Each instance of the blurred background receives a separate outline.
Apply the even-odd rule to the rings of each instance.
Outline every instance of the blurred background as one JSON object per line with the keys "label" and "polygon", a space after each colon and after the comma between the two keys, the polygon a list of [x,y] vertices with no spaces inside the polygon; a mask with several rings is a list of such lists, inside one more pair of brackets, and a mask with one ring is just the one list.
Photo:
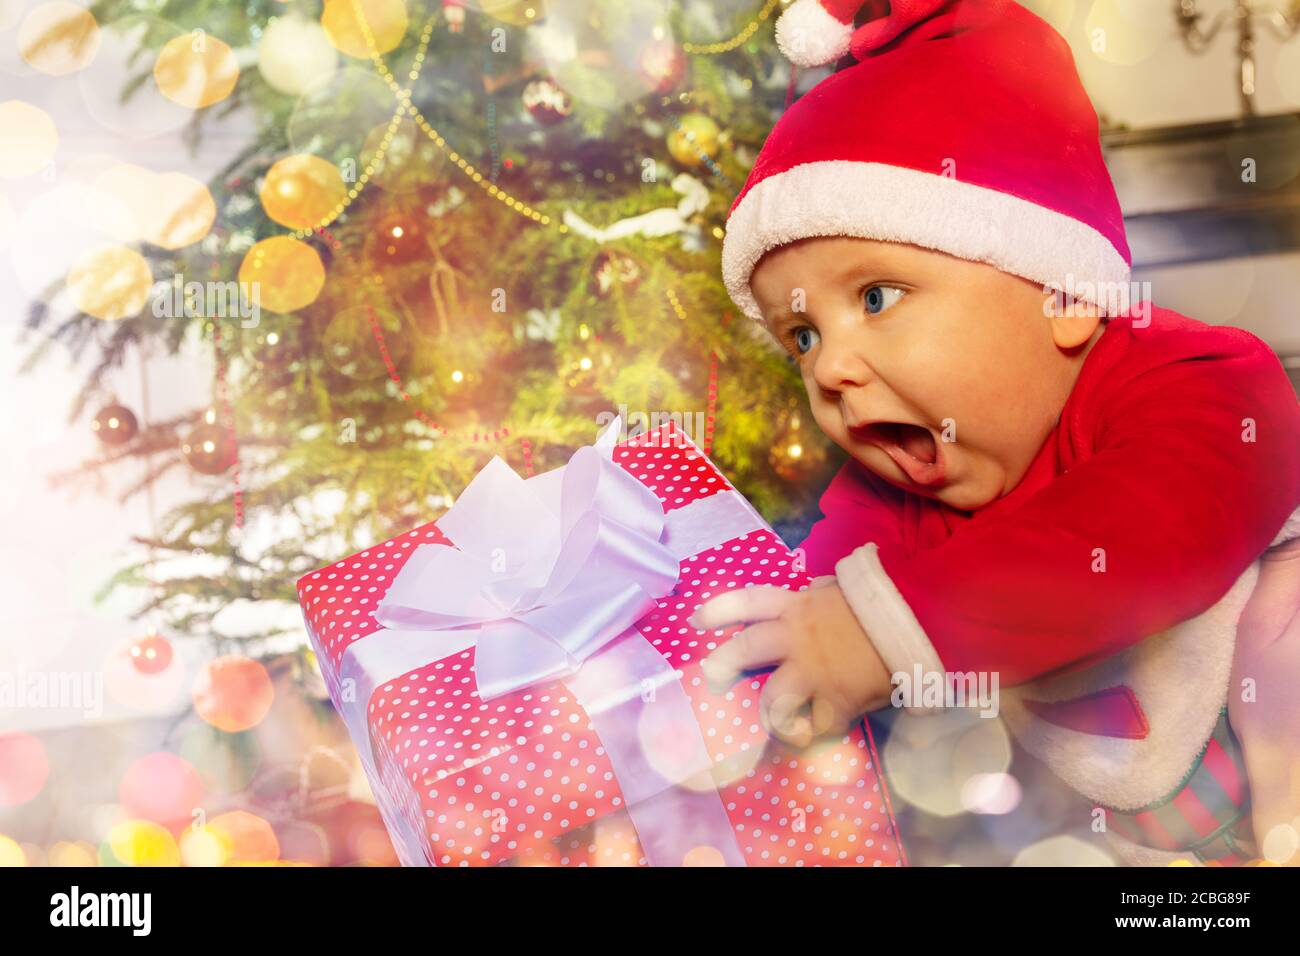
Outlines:
{"label": "blurred background", "polygon": [[[717,267],[726,213],[773,121],[829,70],[793,71],[772,41],[779,0],[316,0],[53,2],[0,1],[0,665],[0,864],[396,864],[354,749],[323,688],[293,594],[298,576],[439,515],[493,454],[526,476],[553,468],[593,438],[601,411],[672,413],[787,540],[796,545],[816,516],[815,501],[840,460],[801,413],[802,389],[788,362],[733,314]],[[1300,2],[1040,0],[1026,4],[1067,37],[1102,122],[1104,147],[1128,221],[1136,274],[1159,304],[1209,322],[1241,326],[1265,338],[1300,382],[1300,81]],[[873,724],[911,861],[924,864],[1113,863],[1082,804],[1014,746],[1001,722],[959,714],[916,722],[887,715]],[[256,309],[239,286],[258,283]]]}

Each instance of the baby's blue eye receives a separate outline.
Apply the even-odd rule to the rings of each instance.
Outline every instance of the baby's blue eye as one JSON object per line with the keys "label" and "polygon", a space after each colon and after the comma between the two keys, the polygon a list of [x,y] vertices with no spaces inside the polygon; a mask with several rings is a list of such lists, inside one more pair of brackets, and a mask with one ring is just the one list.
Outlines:
{"label": "baby's blue eye", "polygon": [[879,285],[875,285],[868,288],[864,294],[864,301],[868,314],[877,314],[892,306],[905,294],[904,290],[894,287]]}
{"label": "baby's blue eye", "polygon": [[805,326],[795,330],[793,337],[796,348],[800,354],[806,354],[817,342],[817,331]]}

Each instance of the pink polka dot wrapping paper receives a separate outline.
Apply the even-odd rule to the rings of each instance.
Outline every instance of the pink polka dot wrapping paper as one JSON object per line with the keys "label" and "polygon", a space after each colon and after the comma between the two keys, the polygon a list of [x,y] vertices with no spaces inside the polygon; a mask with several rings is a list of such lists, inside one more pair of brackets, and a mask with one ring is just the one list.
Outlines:
{"label": "pink polka dot wrapping paper", "polygon": [[[646,866],[613,766],[586,712],[563,681],[536,686],[485,702],[478,696],[474,677],[474,648],[431,661],[375,688],[365,708],[370,739],[353,741],[374,755],[366,773],[402,861],[410,865]],[[766,584],[798,589],[810,582],[773,530],[762,527],[683,559],[676,587],[637,622],[637,630],[677,672],[713,766],[714,783],[739,848],[749,866],[859,865],[893,866],[906,864],[869,729],[859,722],[847,736],[795,753],[766,736],[757,713],[764,675],[741,681],[725,694],[709,693],[698,663],[737,629],[698,632],[685,622],[700,604],[727,589]],[[305,622],[336,707],[340,707],[339,669],[348,644],[361,639],[382,640],[373,612],[401,567],[419,544],[448,542],[432,522],[310,574],[297,583]],[[616,445],[612,460],[656,494],[666,512],[733,487],[672,422]],[[700,847],[681,862],[685,865],[715,863],[710,847]]]}

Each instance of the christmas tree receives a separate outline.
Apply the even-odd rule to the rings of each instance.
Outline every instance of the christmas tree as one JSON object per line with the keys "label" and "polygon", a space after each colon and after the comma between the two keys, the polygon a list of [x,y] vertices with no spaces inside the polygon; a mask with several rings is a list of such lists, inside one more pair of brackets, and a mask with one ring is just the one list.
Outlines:
{"label": "christmas tree", "polygon": [[[802,387],[789,360],[733,308],[720,281],[719,256],[726,214],[763,139],[794,90],[790,67],[772,43],[777,0],[673,4],[655,0],[489,0],[416,4],[393,0],[251,0],[237,5],[201,0],[108,0],[90,8],[97,23],[137,42],[136,74],[123,97],[151,88],[193,113],[189,134],[198,150],[208,127],[237,109],[256,117],[255,136],[216,180],[206,185],[124,166],[105,182],[127,204],[145,195],[149,219],[128,240],[99,251],[68,274],[73,314],[38,302],[32,309],[30,371],[62,346],[98,355],[70,410],[75,421],[93,417],[103,452],[86,473],[148,462],[138,494],[175,468],[196,471],[193,499],[171,510],[141,539],[140,557],[107,585],[141,587],[141,614],[160,616],[180,635],[213,637],[212,616],[235,600],[292,599],[299,575],[438,515],[494,454],[526,476],[551,469],[594,438],[600,414],[622,409],[634,427],[673,415],[777,529],[801,520],[830,464],[823,438],[799,412]],[[113,399],[113,378],[139,357],[177,351],[197,343],[213,351],[212,403],[166,421],[145,421]],[[207,562],[200,575],[186,562],[198,548]]]}

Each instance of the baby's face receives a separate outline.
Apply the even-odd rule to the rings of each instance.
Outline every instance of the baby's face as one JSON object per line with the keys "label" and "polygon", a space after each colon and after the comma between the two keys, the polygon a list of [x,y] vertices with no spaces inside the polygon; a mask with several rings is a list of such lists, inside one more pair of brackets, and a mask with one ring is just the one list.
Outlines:
{"label": "baby's face", "polygon": [[897,485],[966,510],[982,507],[1015,488],[1055,425],[1088,350],[1101,333],[1096,319],[1064,329],[1048,315],[1043,287],[984,265],[912,246],[854,238],[824,237],[800,240],[767,253],[752,273],[750,286],[771,330],[798,361],[816,422],[836,443],[874,472]]}

